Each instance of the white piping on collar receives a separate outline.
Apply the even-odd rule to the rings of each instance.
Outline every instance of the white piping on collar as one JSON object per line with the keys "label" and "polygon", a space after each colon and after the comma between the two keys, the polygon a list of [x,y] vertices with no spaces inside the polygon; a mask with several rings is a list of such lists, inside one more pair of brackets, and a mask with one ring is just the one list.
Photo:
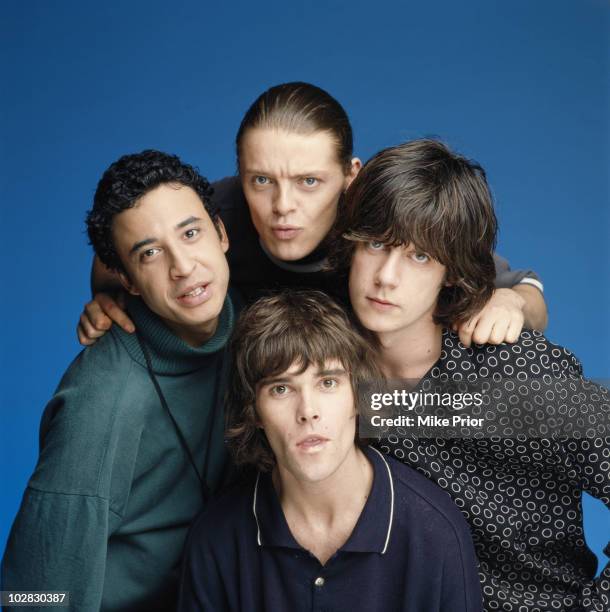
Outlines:
{"label": "white piping on collar", "polygon": [[389,479],[390,486],[391,492],[391,501],[390,516],[386,538],[383,550],[382,549],[381,554],[385,554],[389,543],[393,523],[394,505],[394,491],[393,480],[390,468],[386,460],[384,455],[377,449],[371,446],[369,446],[372,450],[376,452],[381,458],[386,467]]}
{"label": "white piping on collar", "polygon": [[277,266],[289,272],[304,273],[311,273],[323,271],[327,264],[327,259],[325,258],[317,262],[306,264],[296,264],[278,259],[268,251],[260,238],[259,239],[259,243],[262,249],[269,259]]}
{"label": "white piping on collar", "polygon": [[260,547],[262,545],[260,527],[256,511],[256,507],[258,488],[260,476],[260,471],[257,475],[254,491],[253,500],[253,512],[257,527],[257,542]]}

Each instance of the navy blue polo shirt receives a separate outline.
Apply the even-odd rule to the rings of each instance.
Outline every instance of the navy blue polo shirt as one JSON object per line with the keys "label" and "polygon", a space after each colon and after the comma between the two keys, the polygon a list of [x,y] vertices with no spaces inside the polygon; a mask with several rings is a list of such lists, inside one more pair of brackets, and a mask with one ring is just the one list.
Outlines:
{"label": "navy blue polo shirt", "polygon": [[249,612],[343,611],[474,612],[483,608],[475,554],[469,529],[463,517],[446,492],[417,472],[369,447],[364,451],[374,470],[372,489],[353,531],[344,545],[323,565],[296,542],[287,524],[270,475],[261,473],[247,486],[226,493],[211,503],[193,525],[187,542],[180,595],[179,611],[184,612],[195,610]]}

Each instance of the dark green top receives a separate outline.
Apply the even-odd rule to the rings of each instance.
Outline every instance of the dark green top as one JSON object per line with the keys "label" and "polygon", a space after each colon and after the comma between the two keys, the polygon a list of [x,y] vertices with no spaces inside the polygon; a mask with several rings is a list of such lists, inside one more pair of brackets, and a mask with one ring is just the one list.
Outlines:
{"label": "dark green top", "polygon": [[[179,562],[188,525],[204,505],[200,482],[151,381],[137,338],[113,326],[111,332],[80,354],[70,366],[43,415],[40,436],[40,455],[9,537],[2,568],[2,589],[70,591],[70,610],[171,610],[175,603]],[[190,347],[170,331],[139,299],[132,300],[128,310],[150,351],[154,371],[170,409],[184,435],[201,474],[204,468],[209,422],[212,430],[206,480],[213,491],[219,485],[228,464],[223,442],[222,389],[218,395],[220,361],[234,322],[234,307],[227,296],[215,335],[200,348]]]}

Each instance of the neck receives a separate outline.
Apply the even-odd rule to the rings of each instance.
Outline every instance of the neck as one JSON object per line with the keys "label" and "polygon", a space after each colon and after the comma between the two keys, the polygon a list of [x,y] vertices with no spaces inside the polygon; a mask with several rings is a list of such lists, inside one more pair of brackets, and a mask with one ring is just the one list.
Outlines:
{"label": "neck", "polygon": [[185,327],[176,325],[172,322],[166,320],[165,323],[171,329],[174,334],[190,346],[196,348],[200,347],[214,335],[218,326],[219,317],[215,317],[214,319],[193,327]]}
{"label": "neck", "polygon": [[352,450],[341,465],[330,477],[318,482],[309,482],[297,480],[279,466],[273,474],[274,484],[278,492],[283,511],[293,532],[295,523],[305,526],[323,526],[331,531],[339,521],[344,521],[346,517],[354,517],[353,522],[346,531],[350,534],[363,508],[372,486],[373,476],[373,469],[363,452],[355,444]]}
{"label": "neck", "polygon": [[420,380],[440,357],[442,344],[442,327],[434,322],[431,317],[399,331],[385,333],[381,332],[377,334],[380,346],[379,352],[380,356],[380,364],[384,373],[387,378]]}

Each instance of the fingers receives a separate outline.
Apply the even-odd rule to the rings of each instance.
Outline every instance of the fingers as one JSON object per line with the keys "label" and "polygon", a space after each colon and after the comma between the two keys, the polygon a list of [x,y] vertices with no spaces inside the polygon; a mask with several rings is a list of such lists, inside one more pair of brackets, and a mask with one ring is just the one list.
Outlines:
{"label": "fingers", "polygon": [[514,343],[518,340],[524,325],[524,317],[515,317],[511,322],[508,328],[506,333],[505,340],[508,343]]}
{"label": "fingers", "polygon": [[499,289],[494,291],[490,299],[476,316],[459,326],[459,333],[460,341],[467,347],[473,343],[482,344],[500,344],[504,342],[516,343],[524,324],[524,315],[523,311],[524,299],[514,291],[510,289]]}
{"label": "fingers", "polygon": [[458,332],[460,340],[464,346],[469,347],[471,346],[472,338],[473,333],[477,325],[478,317],[474,317],[458,326]]}
{"label": "fingers", "polygon": [[95,343],[98,338],[102,336],[105,332],[104,330],[97,330],[89,320],[85,312],[80,315],[79,323],[77,327],[77,335],[80,343],[85,346],[89,346]]}
{"label": "fingers", "polygon": [[[124,310],[124,305],[125,301],[124,296],[121,296],[121,305],[110,295],[104,293],[100,293],[95,296],[95,300],[88,304],[91,305],[96,303],[104,317],[98,316],[94,324],[97,329],[102,329],[107,330],[113,322],[119,325],[122,329],[128,333],[133,333],[135,330],[135,326]],[[96,315],[99,313],[95,310]]]}
{"label": "fingers", "polygon": [[101,333],[96,336],[97,338],[110,328],[112,324],[112,320],[106,314],[100,305],[95,299],[85,305],[85,309],[81,317],[81,323],[84,316],[89,325],[84,328],[86,332],[90,326],[96,331]]}
{"label": "fingers", "polygon": [[486,343],[495,345],[500,344],[505,341],[507,331],[509,327],[510,323],[510,319],[502,318],[502,319],[495,321],[486,340],[479,343]]}
{"label": "fingers", "polygon": [[[89,346],[93,344],[111,328],[114,321],[117,324],[126,332],[131,333],[135,332],[135,326],[124,310],[124,305],[125,301],[124,296],[117,300],[105,293],[98,293],[92,301],[86,304],[83,312],[80,316],[77,328],[77,335],[80,343],[85,346]],[[121,302],[120,306],[117,301]]]}
{"label": "fingers", "polygon": [[82,328],[81,329],[80,320],[77,326],[77,337],[80,344],[84,346],[89,346],[95,343],[96,339],[90,339],[86,334]]}
{"label": "fingers", "polygon": [[495,317],[493,312],[485,312],[478,320],[472,335],[473,342],[477,344],[484,344],[489,342],[494,326],[500,321]]}
{"label": "fingers", "polygon": [[492,344],[497,345],[504,342],[513,343],[517,341],[522,330],[524,322],[524,318],[522,312],[515,310],[505,310],[496,308],[481,312],[480,315],[459,326],[459,334],[460,340],[464,346],[469,347],[472,343],[481,344]]}

